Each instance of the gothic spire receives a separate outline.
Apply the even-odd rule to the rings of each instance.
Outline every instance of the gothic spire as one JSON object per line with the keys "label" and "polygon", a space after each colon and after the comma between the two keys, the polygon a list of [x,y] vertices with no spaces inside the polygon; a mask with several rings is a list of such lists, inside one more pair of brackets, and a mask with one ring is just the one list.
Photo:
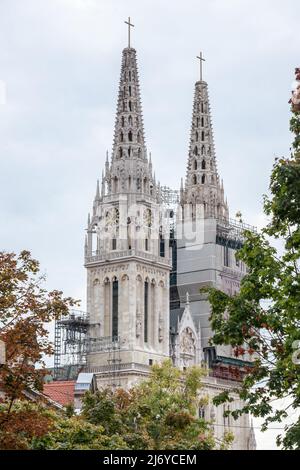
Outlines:
{"label": "gothic spire", "polygon": [[[107,184],[107,195],[122,193],[142,193],[156,199],[159,197],[152,174],[152,161],[148,161],[145,141],[138,72],[136,54],[136,50],[130,46],[130,41],[128,45],[122,52],[122,61],[115,123],[112,155],[110,164],[106,163],[105,181]],[[129,28],[133,26],[129,18],[127,23]]]}
{"label": "gothic spire", "polygon": [[[183,200],[184,204],[204,204],[204,217],[228,218],[228,210],[226,207],[224,199],[224,192],[220,184],[219,177],[217,169],[212,126],[207,83],[201,79],[195,83],[195,87],[190,140],[185,188]],[[201,54],[199,58],[201,64],[203,59]],[[200,74],[202,79],[202,69],[200,69]]]}
{"label": "gothic spire", "polygon": [[112,160],[141,158],[146,160],[146,148],[144,135],[142,111],[136,55],[135,49],[127,47],[123,50],[120,81],[115,124],[113,148]]}

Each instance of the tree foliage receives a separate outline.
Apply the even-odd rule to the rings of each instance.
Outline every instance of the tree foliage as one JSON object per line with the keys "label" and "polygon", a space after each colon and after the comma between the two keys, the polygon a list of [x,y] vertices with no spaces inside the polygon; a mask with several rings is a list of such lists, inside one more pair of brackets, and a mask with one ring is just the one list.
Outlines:
{"label": "tree foliage", "polygon": [[19,418],[20,432],[24,427],[25,422],[27,429],[37,428],[42,424],[38,422],[38,415],[25,408],[22,412],[12,413],[14,401],[24,398],[24,390],[29,389],[42,390],[44,376],[46,372],[45,365],[43,360],[44,356],[52,354],[53,348],[48,336],[47,326],[55,319],[67,313],[70,307],[77,303],[71,298],[64,298],[62,292],[56,290],[48,292],[42,287],[44,279],[40,274],[38,261],[32,258],[28,251],[22,251],[18,256],[13,253],[0,252],[0,339],[5,343],[6,351],[6,363],[0,365],[0,374],[1,400],[9,405],[1,409],[0,418],[0,424],[2,444],[5,448],[4,433],[9,440],[9,430],[13,430],[17,435],[17,426]]}
{"label": "tree foliage", "polygon": [[101,390],[94,394],[87,394],[84,401],[83,416],[88,422],[103,426],[108,435],[119,433],[130,449],[212,449],[218,447],[226,448],[231,442],[232,436],[227,434],[221,442],[216,442],[208,422],[196,417],[199,404],[199,392],[201,385],[201,379],[204,373],[200,368],[192,367],[183,372],[172,366],[169,360],[161,365],[154,365],[149,379],[143,381],[128,391],[119,388],[114,392],[108,389]]}
{"label": "tree foliage", "polygon": [[[270,182],[270,196],[264,198],[264,211],[270,221],[259,234],[245,230],[243,247],[237,252],[237,257],[247,265],[247,275],[242,279],[240,292],[232,297],[215,289],[208,289],[209,298],[212,308],[211,320],[214,331],[213,343],[218,344],[228,344],[233,346],[237,356],[242,356],[247,353],[252,356],[254,366],[244,380],[241,389],[237,391],[245,404],[242,410],[234,412],[235,416],[250,411],[253,415],[266,418],[262,429],[266,429],[271,422],[281,421],[287,416],[289,408],[298,409],[300,402],[300,280],[300,132],[300,69],[296,69],[298,101],[292,100],[292,117],[289,126],[295,137],[293,143],[290,158],[282,158],[275,161]],[[291,426],[287,426],[285,437],[278,436],[277,443],[286,448],[300,448],[300,420]],[[285,398],[289,400],[286,407],[279,409],[274,406],[274,401]],[[226,393],[216,399],[216,404],[230,399]],[[274,247],[275,238],[281,245],[280,250]]]}

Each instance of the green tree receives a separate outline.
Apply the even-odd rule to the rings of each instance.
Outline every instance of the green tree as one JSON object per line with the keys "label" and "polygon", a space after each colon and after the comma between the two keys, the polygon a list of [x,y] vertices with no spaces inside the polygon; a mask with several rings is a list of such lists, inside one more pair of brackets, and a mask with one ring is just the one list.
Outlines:
{"label": "green tree", "polygon": [[154,365],[151,370],[151,376],[128,391],[120,389],[113,392],[109,390],[103,390],[93,394],[87,394],[84,400],[83,411],[83,417],[93,424],[103,426],[108,435],[118,433],[131,449],[201,449],[228,448],[233,438],[228,433],[221,442],[216,442],[208,422],[196,417],[199,404],[199,391],[201,387],[201,381],[204,371],[197,367],[191,367],[183,372],[173,366],[169,360],[161,365]]}
{"label": "green tree", "polygon": [[[293,94],[290,127],[295,136],[292,147],[290,158],[282,158],[275,161],[270,182],[270,196],[264,198],[264,211],[269,219],[268,225],[259,233],[244,231],[244,245],[238,252],[237,257],[247,265],[247,275],[242,279],[240,292],[231,297],[223,292],[213,289],[208,289],[208,295],[212,308],[211,320],[214,331],[213,343],[233,345],[237,357],[247,353],[253,356],[253,367],[244,380],[241,388],[236,390],[246,405],[240,410],[231,413],[235,417],[245,412],[250,412],[255,416],[264,417],[263,431],[272,422],[281,421],[288,415],[289,409],[297,409],[300,404],[300,355],[297,351],[300,347],[300,269],[299,265],[300,253],[300,69],[296,69],[297,86]],[[285,435],[278,436],[277,443],[285,448],[300,448],[300,419],[285,429]],[[288,398],[287,406],[279,410],[274,404],[275,400]],[[214,403],[218,404],[231,399],[226,392],[217,397]],[[271,239],[277,239],[282,245],[282,249],[276,249]]]}

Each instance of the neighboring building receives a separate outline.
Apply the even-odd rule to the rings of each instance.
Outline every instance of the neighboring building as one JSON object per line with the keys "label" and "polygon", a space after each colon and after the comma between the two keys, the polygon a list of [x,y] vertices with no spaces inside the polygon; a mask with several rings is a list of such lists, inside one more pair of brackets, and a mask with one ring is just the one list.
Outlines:
{"label": "neighboring building", "polygon": [[87,270],[87,316],[73,314],[56,325],[56,379],[64,369],[62,341],[73,354],[78,344],[76,356],[79,370],[95,376],[95,386],[128,387],[148,376],[152,364],[171,357],[175,365],[182,368],[197,364],[208,368],[202,392],[210,397],[206,407],[199,409],[199,415],[211,420],[217,437],[221,437],[226,429],[235,434],[234,449],[255,449],[254,433],[247,414],[236,421],[223,416],[224,410],[240,407],[239,397],[233,394],[234,402],[216,408],[212,403],[212,397],[225,390],[234,390],[250,363],[233,357],[230,347],[214,347],[209,342],[212,332],[209,320],[210,308],[206,295],[200,292],[201,287],[214,286],[232,294],[238,291],[241,279],[247,268],[235,258],[235,252],[242,244],[243,225],[229,220],[229,210],[217,169],[209,104],[207,83],[202,80],[196,82],[192,118],[192,126],[185,183],[178,192],[160,186],[154,176],[151,159],[146,150],[136,56],[136,50],[129,46],[123,50],[120,81],[111,160],[107,156],[101,182],[97,184],[92,213],[88,218],[87,233],[85,243],[85,266]]}
{"label": "neighboring building", "polygon": [[66,405],[74,404],[74,393],[75,385],[76,381],[72,380],[67,381],[54,381],[44,384],[43,390],[43,394],[50,398],[53,401],[63,406],[68,406]]}

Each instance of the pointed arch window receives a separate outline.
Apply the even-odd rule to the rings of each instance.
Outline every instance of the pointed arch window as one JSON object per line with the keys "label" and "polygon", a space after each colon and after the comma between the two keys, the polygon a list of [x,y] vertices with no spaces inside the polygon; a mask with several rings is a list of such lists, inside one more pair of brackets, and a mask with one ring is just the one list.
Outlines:
{"label": "pointed arch window", "polygon": [[203,114],[204,110],[204,105],[202,101],[201,106],[201,111]]}
{"label": "pointed arch window", "polygon": [[112,284],[112,340],[116,342],[118,335],[118,299],[119,295],[118,290],[118,281],[115,277]]}
{"label": "pointed arch window", "polygon": [[204,141],[205,139],[205,134],[203,130],[201,133],[201,140]]}
{"label": "pointed arch window", "polygon": [[137,142],[140,143],[140,132],[138,132],[137,135]]}
{"label": "pointed arch window", "polygon": [[128,122],[131,127],[132,125],[132,116],[130,115],[128,119]]}
{"label": "pointed arch window", "polygon": [[129,147],[128,150],[128,155],[130,158],[131,152],[131,147]]}
{"label": "pointed arch window", "polygon": [[196,121],[196,127],[199,127],[199,118],[197,118]]}
{"label": "pointed arch window", "polygon": [[132,104],[130,100],[129,103],[129,110],[132,111]]}
{"label": "pointed arch window", "polygon": [[129,81],[131,81],[131,71],[129,71]]}
{"label": "pointed arch window", "polygon": [[205,175],[202,175],[201,179],[201,183],[204,184],[205,182]]}
{"label": "pointed arch window", "polygon": [[123,133],[122,131],[120,134],[120,141],[123,142],[124,138]]}
{"label": "pointed arch window", "polygon": [[202,161],[201,167],[202,169],[206,169],[206,163],[204,159]]}
{"label": "pointed arch window", "polygon": [[129,86],[129,96],[131,96],[131,86]]}
{"label": "pointed arch window", "polygon": [[125,124],[125,119],[123,115],[122,117],[121,120],[121,124],[123,128]]}
{"label": "pointed arch window", "polygon": [[197,161],[195,158],[194,163],[194,170],[197,170],[197,165],[198,167],[197,162]]}
{"label": "pointed arch window", "polygon": [[129,131],[128,136],[129,143],[130,142],[132,142],[133,138],[133,136],[132,131]]}
{"label": "pointed arch window", "polygon": [[205,149],[204,145],[202,145],[201,150],[201,155],[204,155],[205,151]]}
{"label": "pointed arch window", "polygon": [[195,185],[197,184],[197,176],[194,174],[192,178],[192,184]]}
{"label": "pointed arch window", "polygon": [[139,126],[139,119],[140,118],[136,117],[136,125]]}
{"label": "pointed arch window", "polygon": [[149,284],[147,280],[146,280],[144,284],[144,342],[148,343],[148,316],[149,298]]}
{"label": "pointed arch window", "polygon": [[198,155],[198,148],[199,147],[195,146],[194,151],[194,155]]}
{"label": "pointed arch window", "polygon": [[122,158],[123,154],[123,150],[121,146],[119,149],[119,158]]}
{"label": "pointed arch window", "polygon": [[198,141],[199,136],[197,130],[195,136],[196,141]]}
{"label": "pointed arch window", "polygon": [[201,121],[201,127],[204,127],[204,119],[202,116]]}
{"label": "pointed arch window", "polygon": [[123,101],[123,111],[125,111],[125,101]]}
{"label": "pointed arch window", "polygon": [[140,159],[141,155],[141,149],[139,146],[138,151],[138,156]]}

